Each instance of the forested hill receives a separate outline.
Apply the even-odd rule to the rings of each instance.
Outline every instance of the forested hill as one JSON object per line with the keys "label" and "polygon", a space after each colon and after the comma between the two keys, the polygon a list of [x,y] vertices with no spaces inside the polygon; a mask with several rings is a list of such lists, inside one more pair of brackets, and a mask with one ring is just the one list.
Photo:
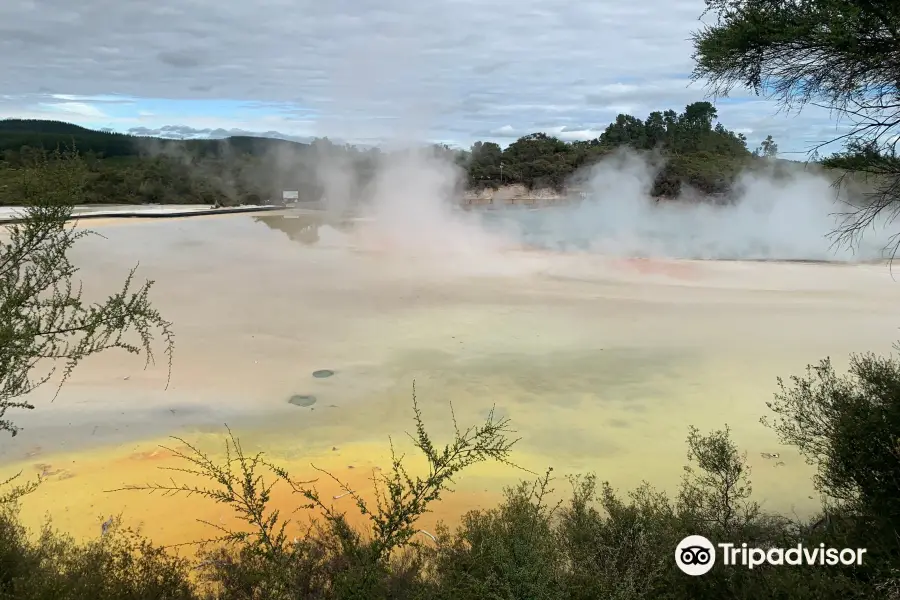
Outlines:
{"label": "forested hill", "polygon": [[[244,136],[219,139],[170,140],[91,130],[65,122],[10,119],[0,121],[0,203],[15,204],[13,179],[19,167],[29,164],[43,150],[75,146],[85,160],[88,180],[86,201],[101,203],[217,203],[257,202],[279,196],[282,189],[298,189],[303,197],[313,199],[322,193],[314,170],[323,158],[337,157],[362,184],[373,175],[384,155],[378,149],[331,143],[326,137],[307,144],[279,139]],[[759,154],[774,156],[778,150],[771,138],[752,153],[744,137],[718,123],[715,107],[706,101],[687,105],[682,113],[671,110],[651,113],[645,120],[631,115],[619,115],[598,138],[586,141],[566,142],[540,132],[525,136],[503,148],[492,142],[477,142],[467,150],[435,145],[434,152],[443,153],[466,170],[470,189],[518,184],[531,188],[563,188],[579,168],[592,164],[622,146],[653,154],[665,165],[658,176],[652,193],[659,196],[676,196],[686,185],[705,193],[725,193],[739,170],[753,165]]]}
{"label": "forested hill", "polygon": [[262,156],[276,148],[287,147],[300,151],[310,145],[280,139],[243,136],[237,136],[221,139],[176,140],[128,135],[114,132],[110,130],[96,131],[66,122],[45,120],[0,119],[0,153],[6,162],[13,162],[17,153],[24,148],[52,148],[75,146],[82,152],[90,152],[99,158],[136,157],[158,152],[162,150],[192,154],[199,157],[219,154],[229,151]]}

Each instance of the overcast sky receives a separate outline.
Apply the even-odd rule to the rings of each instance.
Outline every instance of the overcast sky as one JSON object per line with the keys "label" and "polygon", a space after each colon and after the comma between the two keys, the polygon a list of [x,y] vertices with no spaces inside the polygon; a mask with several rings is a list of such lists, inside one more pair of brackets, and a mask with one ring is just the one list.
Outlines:
{"label": "overcast sky", "polygon": [[[299,138],[326,136],[360,142],[405,136],[466,146],[478,139],[507,143],[522,135],[540,130],[570,140],[595,138],[620,111],[644,118],[651,110],[681,109],[689,102],[707,99],[702,83],[689,83],[692,67],[690,33],[699,27],[704,0],[248,0],[0,0],[0,117],[56,118],[87,126],[165,135],[223,135],[226,131],[275,132]],[[802,153],[814,143],[835,137],[835,124],[827,112],[809,107],[797,116],[778,113],[774,104],[739,94],[733,99],[717,102],[721,121],[730,129],[746,133],[752,146],[771,133],[783,151]]]}

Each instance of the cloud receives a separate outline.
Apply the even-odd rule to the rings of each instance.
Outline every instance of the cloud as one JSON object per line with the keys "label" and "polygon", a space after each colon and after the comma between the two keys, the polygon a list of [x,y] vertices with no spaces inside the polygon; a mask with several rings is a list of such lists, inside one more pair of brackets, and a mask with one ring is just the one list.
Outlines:
{"label": "cloud", "polygon": [[[477,132],[554,130],[574,136],[602,130],[621,110],[644,116],[652,110],[676,109],[705,96],[702,84],[687,85],[692,66],[689,36],[705,7],[703,1],[644,0],[639,3],[575,3],[565,0],[432,0],[428,2],[348,0],[261,0],[252,3],[229,0],[166,0],[119,2],[111,0],[4,0],[0,5],[0,69],[5,75],[2,117],[67,112],[65,108],[48,108],[48,104],[85,103],[107,116],[103,126],[157,128],[184,122],[197,129],[277,130],[289,136],[327,135],[347,139],[375,139],[402,134],[471,143]],[[781,148],[798,150],[828,129],[830,117],[823,111],[811,111],[801,119],[787,120],[769,103],[753,103],[742,109],[719,110],[727,126],[754,131],[751,140],[779,131]],[[280,108],[262,104],[235,114],[208,114],[208,108],[222,102],[280,103]],[[105,117],[71,105],[68,110],[88,125]],[[131,108],[113,112],[102,98],[132,98]],[[161,100],[176,102],[168,113],[145,104]],[[56,100],[34,95],[56,93]]]}
{"label": "cloud", "polygon": [[488,137],[506,139],[514,139],[526,134],[516,129],[511,125],[506,125],[490,131],[487,136]]}
{"label": "cloud", "polygon": [[521,129],[517,129],[511,125],[505,125],[505,126],[486,132],[480,137],[498,140],[502,140],[507,143],[519,138],[539,131],[556,137],[565,141],[585,141],[597,138],[602,134],[602,129],[593,129],[589,126],[583,127],[558,126],[546,125],[534,128],[530,130]]}
{"label": "cloud", "polygon": [[199,66],[202,62],[199,57],[187,51],[163,51],[158,54],[159,60],[167,65],[178,68],[190,68]]}
{"label": "cloud", "polygon": [[83,102],[65,101],[52,103],[45,103],[40,105],[46,110],[52,113],[56,113],[60,119],[67,117],[72,118],[103,119],[107,116],[97,107],[91,104]]}
{"label": "cloud", "polygon": [[228,137],[239,136],[267,137],[307,143],[313,141],[314,137],[292,136],[276,131],[253,131],[235,128],[196,128],[185,125],[165,125],[157,128],[145,127],[134,127],[128,128],[127,133],[138,136],[159,137],[173,139],[222,139]]}

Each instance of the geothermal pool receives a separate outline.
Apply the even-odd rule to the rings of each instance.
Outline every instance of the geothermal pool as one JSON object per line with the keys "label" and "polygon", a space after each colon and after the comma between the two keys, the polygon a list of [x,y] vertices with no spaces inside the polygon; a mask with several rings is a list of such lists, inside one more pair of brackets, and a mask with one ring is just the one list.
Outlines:
{"label": "geothermal pool", "polygon": [[[820,264],[632,258],[526,243],[462,222],[437,230],[402,228],[374,220],[329,222],[324,215],[296,213],[255,217],[243,215],[167,221],[87,222],[104,236],[86,239],[74,252],[87,292],[103,296],[114,291],[131,267],[140,262],[139,277],[157,280],[152,295],[159,310],[174,324],[177,345],[169,390],[163,364],[144,370],[142,359],[116,353],[86,361],[52,404],[49,387],[35,395],[36,410],[9,415],[25,429],[15,438],[0,438],[0,475],[23,470],[28,477],[43,472],[45,481],[24,506],[24,518],[34,527],[49,513],[56,525],[78,535],[99,535],[101,521],[116,513],[164,543],[184,542],[210,534],[195,518],[227,520],[229,514],[205,501],[108,490],[169,478],[159,467],[180,466],[161,445],[180,446],[170,435],[218,453],[226,423],[250,450],[262,450],[301,479],[315,477],[311,464],[333,471],[364,491],[373,469],[389,467],[389,437],[402,449],[411,426],[412,381],[430,430],[438,442],[449,440],[450,402],[461,425],[483,420],[491,407],[510,418],[521,439],[512,459],[536,473],[553,466],[565,490],[564,475],[592,471],[624,492],[645,480],[672,492],[681,478],[689,425],[708,431],[728,424],[751,464],[755,496],[769,509],[802,512],[818,507],[805,462],[759,423],[779,378],[801,373],[806,364],[830,355],[842,369],[850,352],[890,352],[900,320],[900,287],[883,264]],[[464,472],[456,489],[424,525],[497,500],[503,487],[531,475],[490,463]],[[779,464],[760,454],[780,452]],[[292,501],[283,491],[276,500],[286,506]],[[322,491],[338,489],[323,479]]]}

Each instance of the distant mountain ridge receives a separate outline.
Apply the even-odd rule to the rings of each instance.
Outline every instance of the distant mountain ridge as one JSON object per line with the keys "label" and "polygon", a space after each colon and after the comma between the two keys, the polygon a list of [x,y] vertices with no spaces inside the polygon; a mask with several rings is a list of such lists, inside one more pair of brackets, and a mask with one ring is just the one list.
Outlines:
{"label": "distant mountain ridge", "polygon": [[[155,149],[174,149],[180,145],[193,153],[206,154],[218,154],[226,144],[233,149],[255,155],[261,155],[280,146],[287,146],[302,151],[311,144],[278,137],[271,137],[251,135],[232,135],[218,137],[178,139],[154,136],[128,134],[109,131],[98,131],[63,121],[20,119],[0,119],[0,153],[6,150],[18,152],[23,146],[40,147],[47,149],[75,146],[80,152],[89,152],[106,158],[139,156]],[[224,130],[210,130],[210,133],[229,133]]]}
{"label": "distant mountain ridge", "polygon": [[285,134],[281,132],[273,130],[262,132],[251,131],[238,128],[204,128],[200,129],[184,125],[165,125],[157,128],[141,127],[130,127],[127,133],[136,136],[179,140],[196,139],[223,139],[231,137],[259,137],[292,141],[302,143],[311,143],[315,138],[311,136],[297,136]]}
{"label": "distant mountain ridge", "polygon": [[56,134],[71,134],[100,133],[93,130],[67,122],[52,120],[22,119],[17,119],[12,118],[0,120],[0,133],[33,133]]}

